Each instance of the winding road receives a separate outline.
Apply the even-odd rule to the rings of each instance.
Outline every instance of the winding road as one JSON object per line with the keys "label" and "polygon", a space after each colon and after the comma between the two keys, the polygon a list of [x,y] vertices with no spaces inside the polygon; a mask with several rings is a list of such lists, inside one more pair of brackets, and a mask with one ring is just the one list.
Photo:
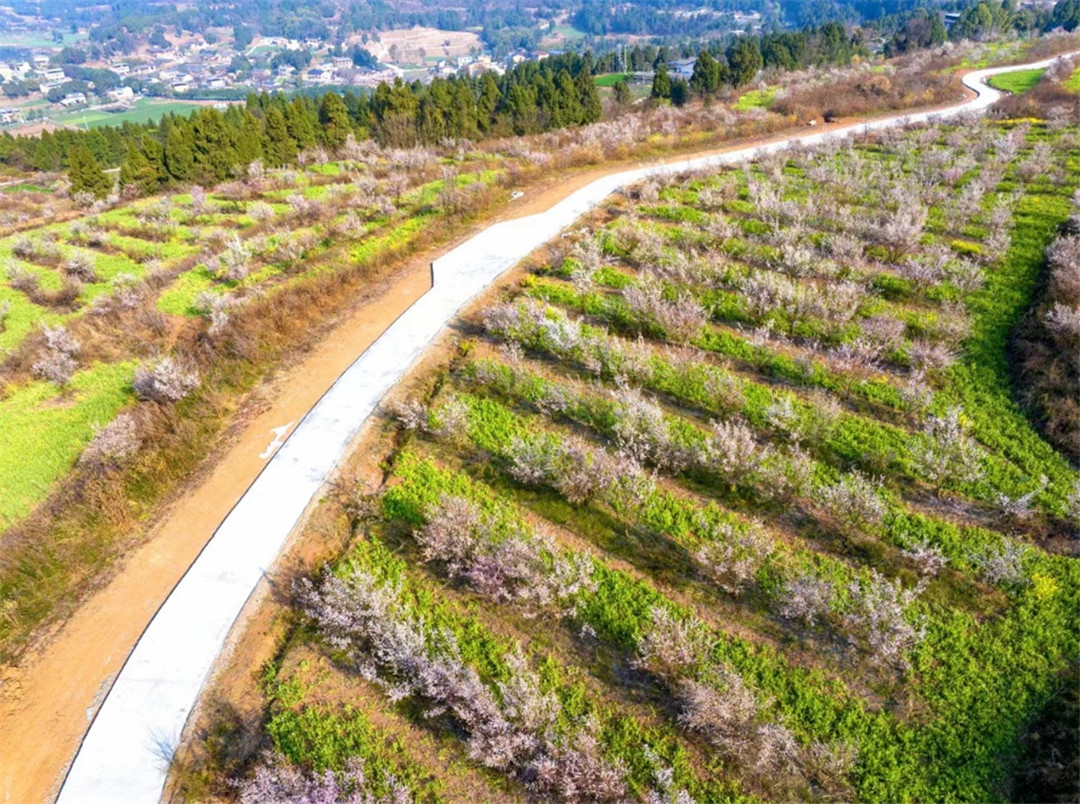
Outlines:
{"label": "winding road", "polygon": [[975,97],[947,109],[883,118],[830,131],[795,135],[762,145],[611,174],[582,187],[543,213],[493,224],[432,263],[432,288],[407,309],[341,376],[302,419],[221,524],[143,632],[95,716],[64,781],[58,799],[61,804],[151,804],[161,798],[173,750],[235,620],[313,498],[344,457],[353,438],[382,398],[406,373],[459,309],[532,251],[555,236],[614,191],[648,177],[741,162],[797,144],[810,146],[831,138],[984,110],[1002,95],[985,84],[985,78],[1001,73],[1050,66],[1054,58],[1030,64],[976,71],[962,78]]}

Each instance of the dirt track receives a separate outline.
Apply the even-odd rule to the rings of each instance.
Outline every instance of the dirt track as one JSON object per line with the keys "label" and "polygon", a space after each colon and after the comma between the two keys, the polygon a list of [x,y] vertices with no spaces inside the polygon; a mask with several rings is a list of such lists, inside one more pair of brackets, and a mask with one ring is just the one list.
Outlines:
{"label": "dirt track", "polygon": [[[295,425],[345,369],[372,343],[387,326],[429,288],[429,261],[456,245],[451,243],[438,250],[416,256],[299,361],[253,392],[263,408],[249,417],[214,456],[212,467],[182,496],[159,515],[148,541],[126,557],[108,584],[91,596],[45,645],[24,658],[19,667],[4,669],[0,694],[0,802],[36,802],[52,800],[95,710],[146,625],[224,518],[264,466],[277,428]],[[595,178],[627,169],[626,164],[612,165],[556,179],[547,186],[534,188],[490,222],[541,212]],[[848,120],[818,127],[819,131],[861,122]],[[740,148],[753,143],[741,142],[700,154]],[[261,406],[249,402],[248,411]],[[783,138],[782,133],[762,141]]]}

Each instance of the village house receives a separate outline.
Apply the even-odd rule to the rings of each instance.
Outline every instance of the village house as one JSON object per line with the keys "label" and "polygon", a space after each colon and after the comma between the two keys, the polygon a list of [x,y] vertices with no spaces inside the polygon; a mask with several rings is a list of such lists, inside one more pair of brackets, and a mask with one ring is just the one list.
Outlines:
{"label": "village house", "polygon": [[24,115],[22,110],[17,108],[0,108],[0,125],[4,125],[19,124],[24,122]]}

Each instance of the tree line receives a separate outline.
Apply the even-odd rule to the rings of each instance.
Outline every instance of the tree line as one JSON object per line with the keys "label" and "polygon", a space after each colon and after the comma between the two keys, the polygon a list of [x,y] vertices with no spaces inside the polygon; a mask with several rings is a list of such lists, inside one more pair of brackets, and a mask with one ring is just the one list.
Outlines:
{"label": "tree line", "polygon": [[660,100],[669,100],[676,105],[683,105],[694,95],[707,97],[726,87],[738,88],[747,85],[764,68],[791,70],[814,66],[847,65],[857,53],[865,52],[855,37],[849,35],[843,27],[834,22],[797,32],[776,32],[735,38],[722,50],[716,45],[698,52],[690,79],[671,76],[665,62],[659,63],[655,70],[650,97]]}
{"label": "tree line", "polygon": [[98,176],[102,168],[120,167],[120,185],[142,195],[184,182],[219,183],[258,158],[271,168],[289,164],[303,151],[320,146],[335,152],[348,138],[373,139],[386,146],[403,147],[437,143],[446,138],[463,139],[528,134],[599,121],[603,110],[593,78],[596,67],[591,55],[563,54],[538,62],[527,62],[502,76],[436,78],[428,85],[398,81],[382,84],[371,94],[328,92],[317,98],[276,94],[250,94],[246,102],[223,109],[202,108],[185,117],[169,114],[156,123],[133,124],[82,131],[63,130],[32,137],[0,136],[0,162],[18,167],[50,171],[68,168],[73,192],[88,192],[100,198],[109,191]]}
{"label": "tree line", "polygon": [[[653,96],[682,104],[694,92],[704,97],[724,86],[745,86],[761,68],[797,69],[811,65],[846,64],[860,47],[840,25],[830,24],[797,32],[778,32],[735,38],[725,47],[717,41],[701,52],[689,83],[667,75],[666,61],[676,54],[664,48],[638,46],[624,54],[608,53],[597,59],[590,53],[567,53],[520,65],[502,76],[438,78],[429,83],[395,81],[367,94],[329,92],[317,97],[250,94],[245,104],[231,106],[222,111],[205,107],[185,117],[169,115],[155,123],[96,128],[88,131],[60,130],[35,137],[0,135],[0,164],[49,172],[69,168],[73,149],[86,147],[80,165],[95,162],[101,168],[121,167],[121,182],[145,193],[188,180],[214,184],[257,158],[274,167],[292,162],[301,151],[318,146],[337,150],[350,135],[396,148],[436,143],[445,138],[465,139],[529,134],[599,121],[603,111],[593,75],[618,69],[656,69]],[[96,193],[103,183],[91,182]]]}
{"label": "tree line", "polygon": [[1016,0],[975,0],[975,2],[955,3],[943,7],[958,12],[959,16],[950,29],[945,29],[939,9],[918,9],[902,15],[881,20],[878,27],[888,37],[884,49],[885,55],[890,57],[913,50],[938,45],[949,39],[956,41],[963,40],[988,41],[1002,36],[1019,35],[1032,35],[1061,28],[1070,32],[1080,27],[1080,0],[1061,0],[1051,7],[1047,5],[1017,5]]}

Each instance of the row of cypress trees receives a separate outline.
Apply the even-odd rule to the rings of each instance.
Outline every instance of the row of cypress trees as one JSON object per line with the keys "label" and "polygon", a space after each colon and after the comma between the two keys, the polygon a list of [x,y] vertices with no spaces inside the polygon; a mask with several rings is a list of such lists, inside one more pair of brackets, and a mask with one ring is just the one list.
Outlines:
{"label": "row of cypress trees", "polygon": [[74,191],[89,191],[99,198],[109,192],[97,177],[103,168],[119,166],[121,187],[134,187],[139,194],[150,194],[173,184],[220,182],[258,158],[272,168],[292,163],[300,151],[319,146],[335,151],[352,135],[359,139],[373,138],[384,145],[398,147],[437,143],[445,138],[470,139],[495,135],[521,135],[598,121],[602,114],[601,101],[593,80],[595,64],[591,55],[563,54],[538,62],[527,62],[502,76],[440,78],[427,85],[400,81],[381,85],[371,94],[328,92],[319,97],[250,94],[245,103],[218,110],[207,106],[186,116],[168,115],[156,123],[86,131],[59,131],[35,137],[0,137],[0,161],[21,167],[48,170],[68,168]]}

